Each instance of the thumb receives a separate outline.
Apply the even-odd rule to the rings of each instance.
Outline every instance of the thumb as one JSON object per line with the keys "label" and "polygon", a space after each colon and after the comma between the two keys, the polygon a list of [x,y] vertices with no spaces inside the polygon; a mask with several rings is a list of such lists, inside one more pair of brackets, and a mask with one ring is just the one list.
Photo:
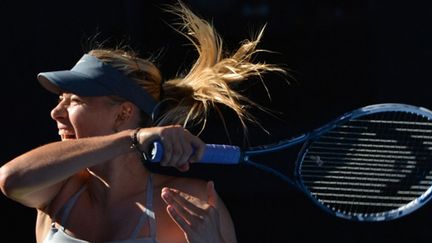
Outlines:
{"label": "thumb", "polygon": [[215,208],[217,208],[218,200],[218,195],[214,187],[214,183],[213,181],[209,181],[207,184],[207,188],[208,200],[207,199],[208,204]]}

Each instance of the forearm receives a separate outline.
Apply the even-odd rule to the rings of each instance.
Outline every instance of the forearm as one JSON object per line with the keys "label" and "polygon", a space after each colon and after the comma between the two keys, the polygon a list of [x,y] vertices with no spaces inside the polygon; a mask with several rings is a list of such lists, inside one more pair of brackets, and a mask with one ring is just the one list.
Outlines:
{"label": "forearm", "polygon": [[16,197],[54,185],[63,181],[78,172],[86,168],[105,162],[122,154],[130,152],[131,138],[131,131],[123,131],[112,135],[63,141],[51,143],[32,150],[16,158],[3,166],[0,170],[0,183],[1,188],[5,194],[12,197]]}

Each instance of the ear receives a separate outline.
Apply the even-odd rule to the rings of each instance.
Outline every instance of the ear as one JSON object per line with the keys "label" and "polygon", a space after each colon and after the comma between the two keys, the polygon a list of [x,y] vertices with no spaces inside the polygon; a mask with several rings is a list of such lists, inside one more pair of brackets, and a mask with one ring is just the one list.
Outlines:
{"label": "ear", "polygon": [[124,102],[119,105],[119,107],[115,123],[116,128],[119,128],[124,126],[129,123],[132,119],[133,117],[134,111],[136,108],[137,107],[130,102]]}

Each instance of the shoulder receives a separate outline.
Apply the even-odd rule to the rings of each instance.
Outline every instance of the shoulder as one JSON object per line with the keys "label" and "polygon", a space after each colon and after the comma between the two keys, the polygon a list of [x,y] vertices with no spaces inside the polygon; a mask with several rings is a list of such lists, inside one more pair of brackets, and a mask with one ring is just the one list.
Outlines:
{"label": "shoulder", "polygon": [[157,181],[155,182],[155,186],[161,189],[165,187],[176,189],[204,200],[207,199],[207,181],[201,179],[185,177],[178,177],[161,175],[157,175]]}

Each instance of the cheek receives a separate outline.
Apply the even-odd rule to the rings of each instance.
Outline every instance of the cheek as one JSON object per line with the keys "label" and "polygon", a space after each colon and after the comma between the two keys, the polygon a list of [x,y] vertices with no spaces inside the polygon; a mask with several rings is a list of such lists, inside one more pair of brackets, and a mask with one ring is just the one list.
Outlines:
{"label": "cheek", "polygon": [[89,111],[81,109],[77,109],[69,108],[69,118],[71,123],[74,128],[76,135],[78,138],[95,136],[106,135],[113,133],[113,123],[111,118],[106,114],[100,112],[94,111]]}

